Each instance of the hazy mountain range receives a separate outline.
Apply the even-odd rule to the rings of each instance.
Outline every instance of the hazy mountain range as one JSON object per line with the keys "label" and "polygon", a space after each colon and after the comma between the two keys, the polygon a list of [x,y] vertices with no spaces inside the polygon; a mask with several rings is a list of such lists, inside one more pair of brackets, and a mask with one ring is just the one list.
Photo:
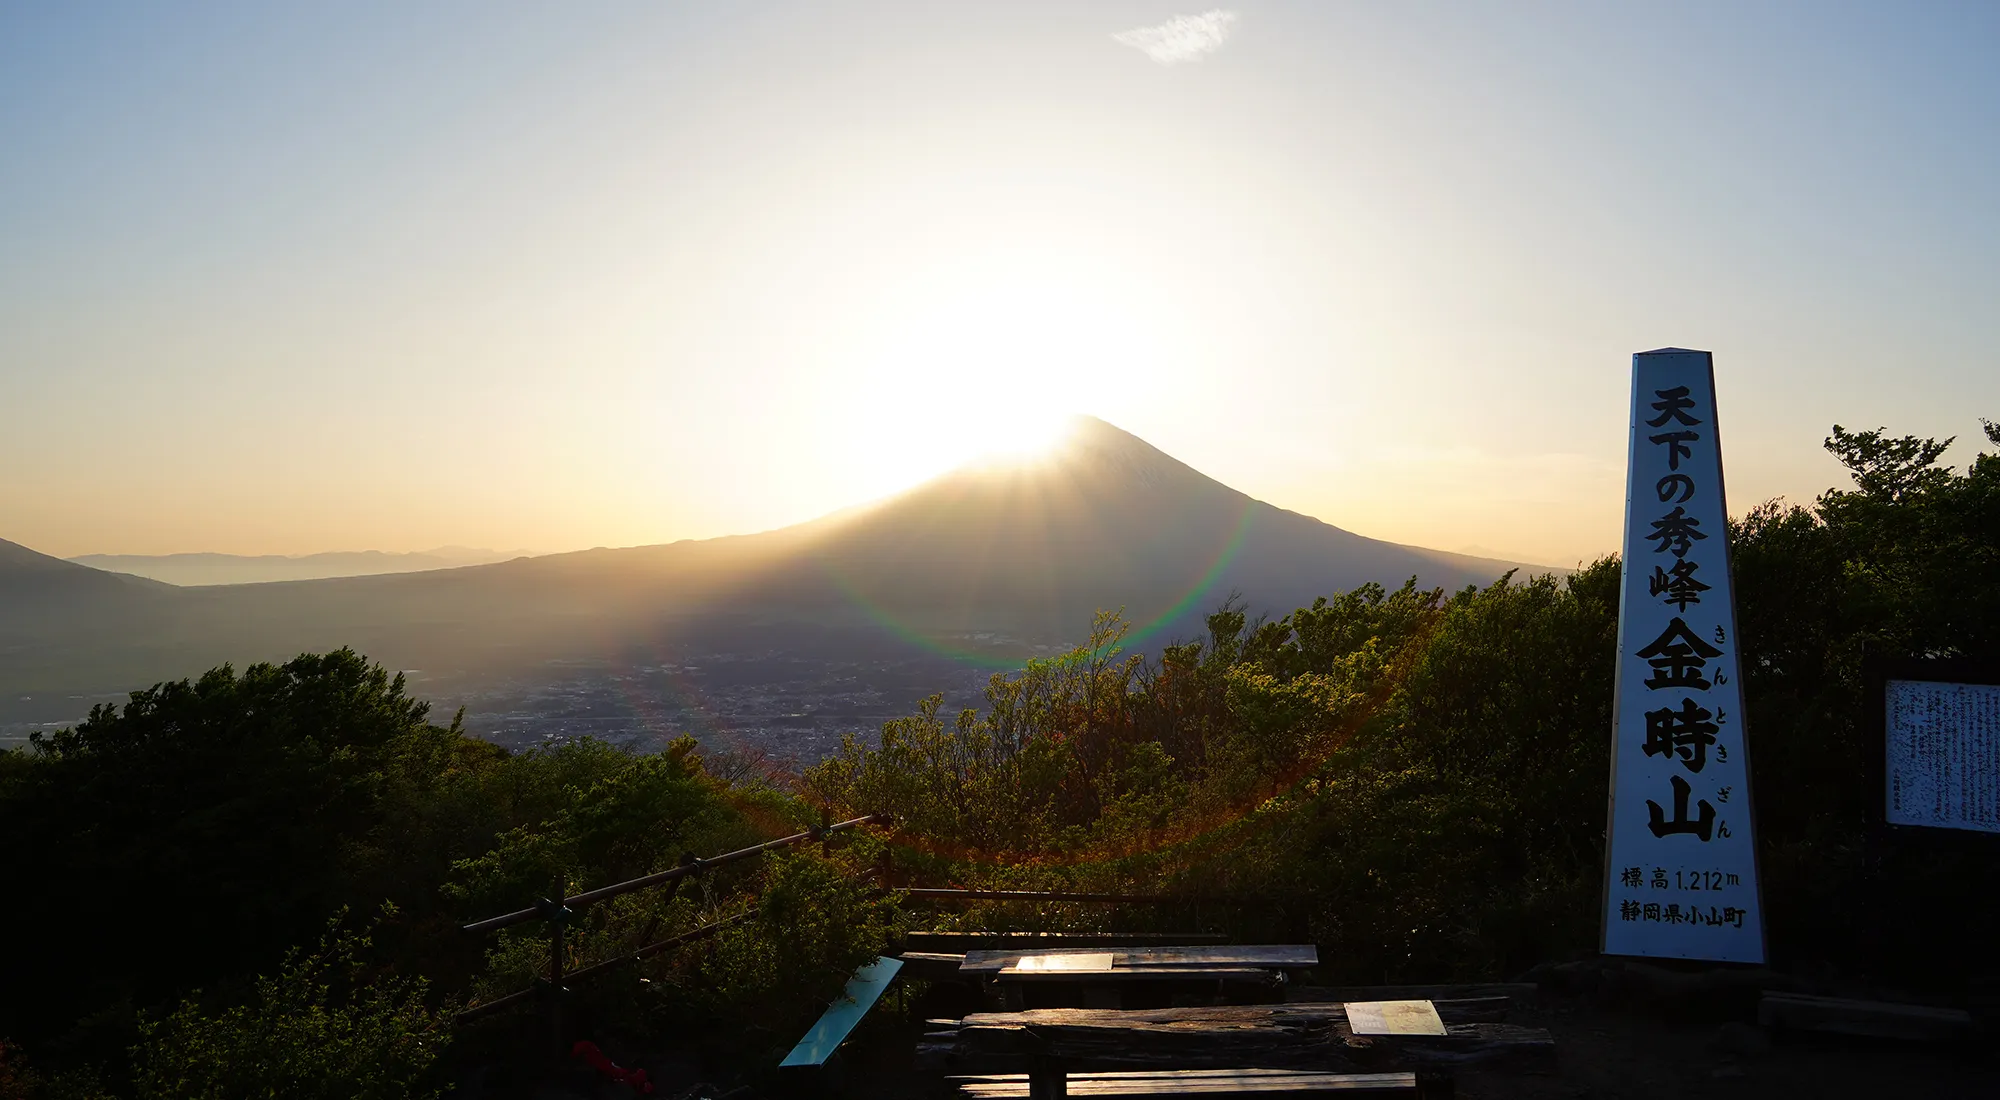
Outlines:
{"label": "hazy mountain range", "polygon": [[204,586],[403,573],[491,563],[529,555],[527,551],[502,551],[452,546],[417,552],[349,551],[290,556],[278,555],[238,555],[215,553],[180,553],[161,555],[88,554],[72,557],[65,560],[97,569],[154,579],[179,586]]}
{"label": "hazy mountain range", "polygon": [[1003,658],[1081,638],[1098,608],[1123,608],[1142,645],[1197,632],[1203,616],[1233,590],[1253,609],[1279,613],[1372,580],[1394,587],[1409,577],[1448,589],[1491,582],[1517,564],[1378,541],[1258,501],[1201,474],[1128,433],[1097,420],[1081,419],[1064,445],[1034,464],[968,466],[884,501],[765,533],[619,549],[602,549],[416,572],[186,588],[64,561],[0,541],[0,700],[18,712],[23,697],[127,690],[229,661],[239,665],[349,644],[394,668],[421,668],[443,676],[496,675],[554,660],[708,650],[775,655],[972,649]]}

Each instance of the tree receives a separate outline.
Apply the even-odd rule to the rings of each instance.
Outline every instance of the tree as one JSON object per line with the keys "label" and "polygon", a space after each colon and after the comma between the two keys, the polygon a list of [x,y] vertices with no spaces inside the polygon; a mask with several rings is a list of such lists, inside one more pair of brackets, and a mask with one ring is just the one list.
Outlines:
{"label": "tree", "polygon": [[144,1005],[193,984],[273,962],[291,945],[309,939],[328,914],[352,899],[357,851],[381,826],[387,777],[398,771],[401,750],[460,736],[427,724],[428,705],[405,694],[405,682],[347,649],[234,672],[230,667],[134,693],[124,706],[99,705],[81,725],[35,740],[0,779],[0,835],[8,836],[14,881],[34,885],[19,903],[0,908],[0,938],[37,949],[6,953],[0,1030],[25,1037],[60,1031],[91,1008],[122,1000]]}

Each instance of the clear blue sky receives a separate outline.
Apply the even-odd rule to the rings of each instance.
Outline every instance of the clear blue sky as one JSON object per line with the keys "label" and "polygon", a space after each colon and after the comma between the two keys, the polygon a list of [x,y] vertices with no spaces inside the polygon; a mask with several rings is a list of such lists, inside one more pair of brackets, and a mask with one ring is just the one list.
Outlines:
{"label": "clear blue sky", "polygon": [[1059,412],[1094,412],[1249,493],[1373,536],[1564,564],[1617,547],[1629,354],[1669,344],[1716,352],[1732,504],[1812,495],[1839,478],[1817,444],[1831,422],[1978,439],[1978,415],[2000,417],[2000,4],[1237,4],[1205,54],[1170,64],[1112,36],[1205,9],[1161,4],[14,4],[0,8],[0,535],[54,553],[628,545],[773,527],[898,489]]}

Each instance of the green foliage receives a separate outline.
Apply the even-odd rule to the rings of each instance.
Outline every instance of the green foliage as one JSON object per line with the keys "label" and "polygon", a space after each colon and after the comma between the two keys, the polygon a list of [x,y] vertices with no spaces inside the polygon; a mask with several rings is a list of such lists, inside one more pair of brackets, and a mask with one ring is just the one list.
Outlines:
{"label": "green foliage", "polygon": [[[1828,492],[1811,508],[1767,502],[1731,526],[1744,646],[1752,658],[1745,668],[1760,826],[1767,841],[1858,835],[1868,810],[1865,793],[1852,777],[1862,774],[1862,667],[1865,656],[1938,656],[2000,652],[2000,456],[1979,454],[1963,477],[1936,465],[1946,443],[1910,437],[1887,439],[1878,431],[1852,434],[1836,426],[1826,446],[1851,469],[1857,489]],[[1988,424],[1988,438],[2000,444],[2000,429]]]}
{"label": "green foliage", "polygon": [[[1381,636],[1368,634],[1357,645],[1343,694],[1322,693],[1323,711],[1292,710],[1298,744],[1310,745],[1317,729],[1353,730],[1324,755],[1310,754],[1290,769],[1305,776],[1224,826],[1192,839],[1161,868],[1183,892],[1262,898],[1266,909],[1240,935],[1313,938],[1343,974],[1362,980],[1396,981],[1508,972],[1591,936],[1598,885],[1618,563],[1604,560],[1561,582],[1543,577],[1425,602],[1426,614],[1403,625],[1393,662],[1380,658]],[[1333,674],[1301,671],[1290,683],[1322,684]],[[1366,591],[1348,607],[1368,607],[1380,593]],[[1320,667],[1338,666],[1342,660],[1323,654]],[[1273,662],[1280,667],[1309,668],[1303,661]]]}
{"label": "green foliage", "polygon": [[29,1063],[19,1046],[0,1038],[0,1100],[114,1100],[96,1074],[87,1070],[60,1071],[51,1076],[45,1076]]}
{"label": "green foliage", "polygon": [[1508,806],[1507,837],[1525,853],[1554,847],[1594,861],[1608,765],[1616,623],[1617,561],[1605,558],[1560,583],[1545,575],[1520,586],[1507,581],[1454,598],[1395,694],[1391,709],[1397,732],[1391,751],[1463,783],[1493,788]]}
{"label": "green foliage", "polygon": [[123,708],[101,705],[78,727],[35,739],[31,751],[13,762],[0,786],[0,834],[9,837],[12,870],[52,907],[0,906],[0,939],[39,946],[12,960],[0,1026],[21,1035],[45,1034],[122,997],[143,1004],[219,974],[245,973],[311,936],[327,914],[354,899],[357,846],[391,827],[384,808],[415,782],[426,754],[445,757],[431,768],[491,757],[495,751],[426,724],[427,704],[407,697],[403,680],[344,650],[235,673],[225,665],[192,682],[178,681],[135,693]]}
{"label": "green foliage", "polygon": [[[492,915],[562,891],[566,895],[672,867],[688,855],[711,855],[766,839],[740,811],[726,785],[707,774],[691,738],[679,738],[660,753],[636,756],[593,741],[578,742],[516,758],[516,767],[540,767],[570,782],[546,801],[555,808],[540,819],[520,824],[491,839],[491,849],[453,863],[441,891],[463,917]],[[686,895],[665,890],[641,891],[583,909],[567,926],[564,967],[573,970],[699,925],[754,890],[754,868],[743,866],[705,873]],[[492,998],[524,988],[549,972],[549,942],[543,925],[530,924],[503,931],[493,941],[473,988],[480,998]]]}
{"label": "green foliage", "polygon": [[454,863],[444,892],[467,912],[519,904],[522,899],[549,894],[558,880],[565,888],[623,880],[674,864],[682,854],[698,850],[710,854],[729,843],[748,840],[749,832],[719,795],[718,785],[703,773],[693,740],[684,736],[656,755],[633,756],[592,743],[558,749],[557,757],[590,754],[604,758],[588,774],[588,782],[568,787],[554,802],[561,807],[543,819],[508,830],[489,851]]}
{"label": "green foliage", "polygon": [[[1099,614],[1087,642],[1056,658],[1031,661],[1019,673],[993,676],[986,690],[987,712],[964,711],[948,726],[935,696],[914,717],[888,722],[875,746],[850,735],[836,754],[805,772],[808,795],[851,813],[890,811],[905,832],[941,850],[1009,856],[1147,846],[1283,788],[1335,747],[1380,703],[1386,670],[1435,623],[1442,593],[1419,591],[1412,581],[1393,594],[1372,583],[1331,602],[1323,600],[1278,622],[1250,624],[1232,604],[1211,615],[1209,641],[1168,646],[1155,664],[1119,650],[1127,626],[1116,615]],[[1334,652],[1343,639],[1359,639],[1352,651]]]}
{"label": "green foliage", "polygon": [[884,724],[877,747],[865,748],[853,734],[844,738],[841,752],[808,771],[806,785],[822,799],[846,809],[861,805],[892,807],[907,832],[974,849],[1004,848],[1011,836],[1047,837],[1053,811],[1052,792],[1044,788],[1039,799],[1029,784],[1032,777],[1055,774],[1063,751],[1053,740],[1033,744],[1024,758],[1023,745],[989,721],[980,721],[968,710],[949,725],[939,713],[943,696],[933,695],[921,704],[916,715]]}
{"label": "green foliage", "polygon": [[814,1014],[839,997],[852,972],[880,955],[901,923],[893,898],[881,895],[849,865],[808,848],[772,854],[765,866],[755,919],[717,936],[711,949],[690,955],[679,969],[671,970],[688,1002],[750,1026],[766,1015],[788,1024]]}
{"label": "green foliage", "polygon": [[[1842,957],[1848,965],[1941,981],[2000,973],[2000,953],[1983,930],[1978,892],[1995,872],[1991,851],[1947,835],[1903,839],[1883,837],[1869,827],[1863,669],[1867,657],[2000,655],[2000,455],[1978,453],[1963,475],[1938,464],[1950,440],[1887,437],[1881,430],[1853,433],[1836,425],[1825,446],[1848,467],[1856,488],[1826,492],[1810,507],[1765,504],[1731,526],[1745,664],[1745,684],[1770,943],[1787,956],[1811,959]],[[2000,426],[1984,423],[1987,442],[2000,446]]]}
{"label": "green foliage", "polygon": [[[688,739],[648,755],[586,740],[513,755],[427,719],[427,706],[406,696],[404,681],[346,650],[157,686],[18,752],[0,754],[0,829],[11,839],[10,865],[48,904],[0,908],[0,934],[37,947],[0,960],[0,1032],[24,1039],[55,1068],[40,1087],[89,1095],[92,1066],[121,1091],[134,1082],[127,1058],[145,1020],[151,1090],[169,1090],[167,1074],[196,1072],[173,1061],[195,1027],[262,1027],[269,1017],[295,1011],[341,1033],[352,1056],[386,1037],[366,1029],[414,1019],[416,1001],[340,1000],[314,1001],[316,984],[282,984],[302,975],[333,975],[337,960],[286,954],[319,935],[330,913],[392,901],[396,908],[373,935],[404,974],[428,977],[452,992],[511,993],[547,971],[547,939],[526,926],[490,940],[462,936],[458,922],[527,905],[561,884],[570,892],[675,865],[686,852],[710,855],[794,830],[809,812],[753,770],[733,782],[712,776]],[[754,862],[707,873],[679,896],[646,890],[586,909],[566,940],[571,968],[607,959],[755,902],[761,885]],[[202,1058],[248,1038],[220,1034]],[[287,1034],[301,1052],[320,1039],[305,1031]],[[180,1004],[165,1017],[147,1007]]]}
{"label": "green foliage", "polygon": [[6,1040],[0,1038],[0,1100],[30,1100],[35,1083],[34,1076],[19,1048]]}
{"label": "green foliage", "polygon": [[142,1020],[133,1081],[140,1100],[237,1100],[248,1097],[322,1098],[326,1100],[394,1100],[442,1095],[442,1090],[421,1084],[450,1036],[451,1010],[432,1010],[425,1005],[426,982],[373,972],[364,960],[371,939],[335,924],[312,953],[289,952],[276,976],[258,976],[248,1002],[210,1012],[195,997],[183,1001],[170,1012]]}
{"label": "green foliage", "polygon": [[1137,742],[1126,749],[1120,766],[1104,778],[1099,800],[1102,810],[1094,829],[1101,843],[1112,850],[1146,850],[1173,832],[1176,819],[1185,810],[1191,789],[1175,762],[1157,742]]}

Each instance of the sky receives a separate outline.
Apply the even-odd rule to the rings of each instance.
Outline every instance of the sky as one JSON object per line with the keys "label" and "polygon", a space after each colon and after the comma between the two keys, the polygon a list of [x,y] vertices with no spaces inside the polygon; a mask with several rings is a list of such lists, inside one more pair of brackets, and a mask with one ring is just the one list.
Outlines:
{"label": "sky", "polygon": [[565,3],[38,4],[0,0],[0,536],[49,553],[407,551],[448,544],[554,551],[766,530],[900,490],[986,450],[1027,444],[1058,414],[1098,415],[1250,495],[1377,538],[1565,566],[1618,548],[1632,352],[1670,345],[1713,351],[1732,510],[1778,495],[1805,502],[1844,478],[1819,445],[1832,423],[1964,440],[1947,457],[1962,466],[2000,400],[2000,6],[1989,3],[1252,3]]}

